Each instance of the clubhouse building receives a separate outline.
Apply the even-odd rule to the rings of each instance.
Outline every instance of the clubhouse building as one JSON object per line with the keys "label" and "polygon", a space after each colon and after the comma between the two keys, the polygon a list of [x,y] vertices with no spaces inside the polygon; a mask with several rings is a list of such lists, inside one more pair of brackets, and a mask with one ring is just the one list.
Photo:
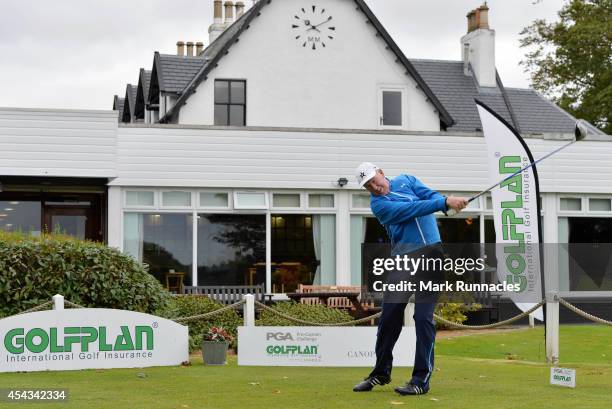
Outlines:
{"label": "clubhouse building", "polygon": [[[107,243],[149,265],[150,271],[165,285],[170,274],[184,285],[265,285],[266,291],[279,295],[296,290],[298,284],[361,285],[361,244],[387,241],[386,233],[369,211],[370,195],[355,184],[354,169],[362,160],[376,163],[390,176],[411,173],[439,192],[468,196],[489,185],[484,138],[474,102],[475,97],[493,108],[522,134],[537,159],[572,139],[575,118],[533,90],[505,87],[495,67],[495,38],[486,4],[468,14],[468,31],[458,42],[463,58],[457,61],[411,59],[404,54],[363,0],[260,0],[248,8],[241,2],[209,0],[216,13],[206,42],[178,41],[176,54],[153,53],[152,65],[134,68],[134,77],[107,111],[0,108],[0,229],[10,231],[56,231]],[[612,137],[591,126],[589,138],[538,165],[545,243],[612,243]],[[490,197],[483,196],[457,217],[437,216],[444,242],[495,243]],[[576,297],[612,297],[612,270],[596,281],[582,275],[576,280],[566,263],[560,262],[560,289]]]}

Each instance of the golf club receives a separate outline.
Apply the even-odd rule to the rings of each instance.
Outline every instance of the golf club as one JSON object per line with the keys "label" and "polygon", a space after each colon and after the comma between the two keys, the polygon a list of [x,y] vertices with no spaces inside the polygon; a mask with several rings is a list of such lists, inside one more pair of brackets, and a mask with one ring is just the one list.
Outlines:
{"label": "golf club", "polygon": [[[512,178],[554,154],[570,146],[576,142],[584,140],[588,133],[588,129],[584,120],[578,120],[576,123],[574,132],[575,138],[572,142],[562,146],[539,159],[533,162],[532,162],[516,172],[502,179],[476,195],[472,196],[468,201],[469,203],[495,188],[507,180]],[[451,209],[446,212],[447,216],[452,216],[459,213]]]}

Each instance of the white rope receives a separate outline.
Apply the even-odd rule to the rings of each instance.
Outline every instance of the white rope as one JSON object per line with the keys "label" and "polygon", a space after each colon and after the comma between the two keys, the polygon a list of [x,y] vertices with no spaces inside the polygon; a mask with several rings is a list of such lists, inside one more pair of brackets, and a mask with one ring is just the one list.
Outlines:
{"label": "white rope", "polygon": [[559,303],[563,305],[570,310],[583,317],[594,322],[599,323],[604,325],[608,325],[612,326],[612,322],[593,315],[586,312],[573,305],[567,301],[560,297],[558,297]]}

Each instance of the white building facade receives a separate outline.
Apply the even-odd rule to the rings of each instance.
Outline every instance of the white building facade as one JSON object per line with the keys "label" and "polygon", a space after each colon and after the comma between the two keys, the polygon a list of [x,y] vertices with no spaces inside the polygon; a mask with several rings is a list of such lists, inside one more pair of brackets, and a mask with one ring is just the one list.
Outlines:
{"label": "white building facade", "polygon": [[[494,67],[494,31],[489,28],[486,5],[473,12],[462,44],[465,60],[456,62],[408,60],[362,1],[348,0],[275,0],[259,2],[222,30],[202,53],[167,56],[156,53],[149,80],[141,70],[137,99],[118,112],[0,109],[0,184],[0,208],[21,209],[21,216],[0,216],[0,229],[53,230],[56,224],[78,237],[102,240],[149,265],[150,271],[165,284],[169,273],[182,273],[183,285],[264,285],[268,293],[281,294],[295,290],[299,284],[361,285],[361,244],[386,241],[386,235],[369,210],[369,194],[356,185],[353,172],[361,161],[375,162],[391,177],[404,173],[415,175],[430,187],[443,193],[468,196],[489,185],[484,141],[472,99],[482,98],[520,130],[537,159],[572,138],[573,118],[531,90],[504,89]],[[593,128],[591,137],[539,165],[545,243],[566,243],[591,237],[612,243],[612,138]],[[484,196],[455,218],[437,214],[443,238],[448,242],[494,243],[491,200]],[[611,296],[612,277],[607,276],[603,283],[574,283],[567,268],[560,276],[561,291]]]}

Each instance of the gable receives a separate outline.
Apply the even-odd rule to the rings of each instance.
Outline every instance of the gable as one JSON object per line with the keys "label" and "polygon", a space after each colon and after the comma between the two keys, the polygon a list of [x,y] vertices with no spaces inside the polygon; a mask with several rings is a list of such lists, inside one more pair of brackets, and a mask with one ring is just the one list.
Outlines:
{"label": "gable", "polygon": [[[376,128],[379,121],[379,99],[377,87],[388,86],[405,87],[408,129],[429,130],[439,127],[440,119],[447,124],[452,124],[452,119],[434,94],[394,43],[363,2],[355,0],[316,0],[309,2],[309,14],[302,11],[304,1],[294,0],[258,2],[248,17],[253,21],[243,23],[243,27],[219,54],[218,60],[211,60],[183,92],[170,116],[180,109],[179,123],[212,124],[210,108],[214,102],[214,79],[227,78],[247,80],[249,103],[247,107],[248,125],[371,128]],[[295,18],[303,13],[314,20],[320,12],[323,18],[332,17],[327,29],[320,43],[303,44],[308,36],[300,25],[304,24],[304,17]],[[313,5],[317,11],[315,15],[310,10]],[[197,116],[207,111],[201,120]],[[274,119],[268,114],[275,110]],[[352,108],[353,114],[346,115]]]}

